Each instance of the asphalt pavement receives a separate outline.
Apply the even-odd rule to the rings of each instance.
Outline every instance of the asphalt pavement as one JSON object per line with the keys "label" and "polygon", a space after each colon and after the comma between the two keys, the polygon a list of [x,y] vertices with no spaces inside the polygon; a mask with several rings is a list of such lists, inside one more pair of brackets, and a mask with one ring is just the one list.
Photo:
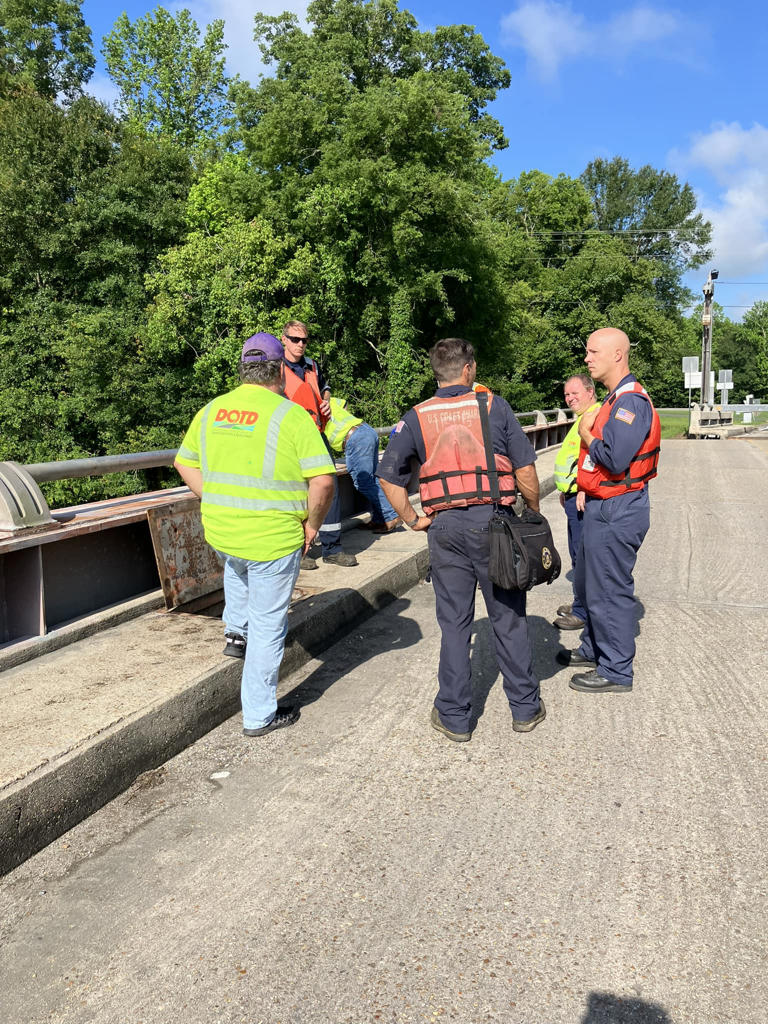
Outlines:
{"label": "asphalt pavement", "polygon": [[[635,689],[630,696],[575,694],[554,657],[561,641],[575,648],[577,634],[560,635],[550,622],[571,588],[565,577],[529,595],[529,621],[548,719],[530,734],[514,734],[489,643],[489,624],[479,596],[472,656],[477,724],[470,744],[453,744],[429,728],[439,646],[431,587],[420,582],[282,680],[280,691],[303,705],[297,725],[256,740],[243,738],[239,716],[229,718],[0,881],[0,1020],[29,1023],[170,1024],[348,1024],[450,1020],[536,1024],[764,1024],[768,1002],[766,962],[766,743],[768,449],[754,437],[747,440],[665,442],[659,479],[652,484],[652,525],[637,564],[638,632]],[[544,504],[561,551],[565,551],[565,519],[553,494]]]}

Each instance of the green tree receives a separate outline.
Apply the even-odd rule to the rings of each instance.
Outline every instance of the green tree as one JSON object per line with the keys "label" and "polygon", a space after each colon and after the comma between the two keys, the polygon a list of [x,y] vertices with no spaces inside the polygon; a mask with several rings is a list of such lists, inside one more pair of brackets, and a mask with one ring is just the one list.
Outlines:
{"label": "green tree", "polygon": [[119,16],[112,31],[104,39],[103,52],[109,74],[119,90],[118,107],[124,116],[139,123],[149,130],[173,139],[186,148],[208,144],[217,138],[229,113],[227,97],[228,81],[224,66],[223,20],[218,19],[208,24],[201,44],[199,28],[187,8],[174,15],[159,6],[155,11],[132,22],[124,12]]}
{"label": "green tree", "polygon": [[81,0],[0,0],[0,94],[5,94],[25,83],[41,95],[53,99],[59,94],[70,100],[78,95],[93,73],[95,63],[91,45],[91,33],[84,21],[81,10]]}
{"label": "green tree", "polygon": [[628,252],[633,258],[654,260],[658,267],[656,288],[659,300],[672,308],[689,296],[681,284],[681,276],[687,271],[698,267],[711,257],[711,226],[696,210],[696,197],[690,185],[680,183],[674,174],[646,165],[635,171],[621,156],[609,161],[601,158],[590,163],[580,177],[592,198],[594,227],[599,231],[611,232],[624,239]]}
{"label": "green tree", "polygon": [[[26,462],[165,446],[146,415],[141,339],[147,301],[143,282],[145,273],[154,267],[158,253],[180,239],[184,227],[183,212],[192,173],[187,155],[177,147],[121,126],[99,102],[84,96],[65,109],[35,93],[21,92],[0,102],[0,300],[4,313],[0,329],[0,457]],[[118,485],[112,477],[101,481],[57,485],[47,490],[59,501],[104,494]],[[142,489],[142,478],[135,477],[127,489]]]}
{"label": "green tree", "polygon": [[[377,422],[390,422],[427,386],[426,351],[437,334],[458,324],[483,347],[490,348],[507,300],[486,204],[500,182],[485,161],[501,138],[501,128],[483,110],[509,78],[501,63],[469,28],[421,34],[412,16],[391,0],[324,0],[309,6],[310,32],[300,28],[294,16],[256,17],[256,35],[266,60],[275,65],[275,73],[254,88],[242,82],[233,87],[242,155],[211,167],[193,193],[189,216],[194,227],[214,232],[259,218],[292,250],[311,253],[307,274],[257,324],[274,330],[283,314],[299,315],[313,325],[313,353],[332,366],[335,388],[358,400]],[[228,285],[235,292],[246,286],[245,270],[235,268]]]}
{"label": "green tree", "polygon": [[741,324],[735,325],[738,330],[728,332],[720,330],[720,320],[716,320],[713,334],[713,347],[721,367],[732,368],[736,395],[750,393],[768,402],[768,301],[757,301],[746,313]]}

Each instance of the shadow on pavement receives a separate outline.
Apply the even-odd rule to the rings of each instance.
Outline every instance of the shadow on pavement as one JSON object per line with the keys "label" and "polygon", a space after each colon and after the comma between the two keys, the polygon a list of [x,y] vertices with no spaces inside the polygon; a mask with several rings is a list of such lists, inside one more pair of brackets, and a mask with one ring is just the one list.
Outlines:
{"label": "shadow on pavement", "polygon": [[365,622],[365,643],[354,628],[332,646],[318,651],[315,657],[323,659],[323,663],[306,677],[302,682],[280,698],[281,702],[291,703],[291,699],[301,707],[315,702],[340,678],[354,671],[367,661],[386,651],[405,649],[420,643],[423,635],[418,623],[402,615],[411,605],[410,599],[398,598],[386,605],[383,609],[371,607],[369,615],[379,612],[377,617],[359,616],[359,627]]}
{"label": "shadow on pavement", "polygon": [[664,1008],[658,1004],[649,1002],[639,998],[621,998],[608,993],[590,992],[588,999],[588,1006],[580,1024],[675,1024]]}
{"label": "shadow on pavement", "polygon": [[[501,676],[495,654],[495,642],[488,617],[476,619],[474,624],[470,658],[472,677],[472,714],[470,725],[473,730],[483,714],[488,697],[495,684],[502,685]],[[554,660],[556,651],[560,649],[559,630],[542,617],[528,615],[528,621],[533,657],[534,675],[540,682],[550,678],[562,669]]]}

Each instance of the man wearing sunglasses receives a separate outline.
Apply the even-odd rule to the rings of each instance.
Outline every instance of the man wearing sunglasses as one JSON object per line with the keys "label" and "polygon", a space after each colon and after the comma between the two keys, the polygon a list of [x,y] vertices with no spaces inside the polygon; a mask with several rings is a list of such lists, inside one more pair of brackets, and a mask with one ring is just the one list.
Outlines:
{"label": "man wearing sunglasses", "polygon": [[[331,391],[317,363],[306,355],[306,348],[309,342],[308,329],[302,321],[292,320],[285,325],[281,339],[284,350],[285,382],[285,396],[306,409],[314,421],[331,455],[331,450],[323,431],[331,414],[330,401]],[[341,550],[341,514],[338,488],[334,477],[334,497],[326,518],[318,534],[321,544],[324,562],[345,567],[358,565],[356,557]],[[316,569],[318,564],[306,553],[301,559],[301,569]]]}

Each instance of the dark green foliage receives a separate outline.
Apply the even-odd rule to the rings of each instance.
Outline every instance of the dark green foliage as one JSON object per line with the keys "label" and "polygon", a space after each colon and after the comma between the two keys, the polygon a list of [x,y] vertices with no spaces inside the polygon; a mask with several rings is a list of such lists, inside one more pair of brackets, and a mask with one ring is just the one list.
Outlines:
{"label": "dark green foliage", "polygon": [[70,100],[80,93],[83,85],[91,78],[95,62],[91,46],[91,33],[82,16],[80,0],[0,0],[0,95],[7,95],[21,88],[28,88],[52,100],[59,94]]}
{"label": "dark green foliage", "polygon": [[[121,96],[122,119],[77,91],[91,72],[90,37],[73,0],[50,6],[0,2],[0,457],[23,462],[176,447],[193,414],[206,400],[236,384],[236,360],[243,338],[259,329],[279,333],[287,318],[300,318],[310,325],[311,353],[321,361],[335,391],[374,426],[391,423],[433,387],[426,351],[440,336],[461,335],[474,342],[480,379],[521,411],[562,405],[562,381],[583,367],[584,342],[591,331],[610,324],[625,329],[634,343],[632,365],[659,405],[685,405],[680,358],[700,351],[700,324],[682,313],[692,298],[681,285],[682,274],[707,260],[710,228],[696,212],[693,193],[672,175],[646,166],[635,172],[623,159],[593,161],[579,180],[529,171],[506,183],[491,167],[493,152],[506,144],[502,128],[486,109],[510,74],[473,28],[453,25],[426,32],[393,0],[315,0],[304,29],[293,14],[255,16],[255,39],[272,73],[255,86],[236,79],[224,98],[222,26],[217,21],[201,36],[188,11],[173,16],[161,8],[134,23],[121,16],[104,49]],[[758,304],[740,325],[716,318],[715,365],[733,367],[738,391],[766,394],[768,360],[766,304]],[[144,473],[50,485],[49,497],[58,504],[147,488]],[[16,14],[25,11],[39,44],[30,50]]]}

